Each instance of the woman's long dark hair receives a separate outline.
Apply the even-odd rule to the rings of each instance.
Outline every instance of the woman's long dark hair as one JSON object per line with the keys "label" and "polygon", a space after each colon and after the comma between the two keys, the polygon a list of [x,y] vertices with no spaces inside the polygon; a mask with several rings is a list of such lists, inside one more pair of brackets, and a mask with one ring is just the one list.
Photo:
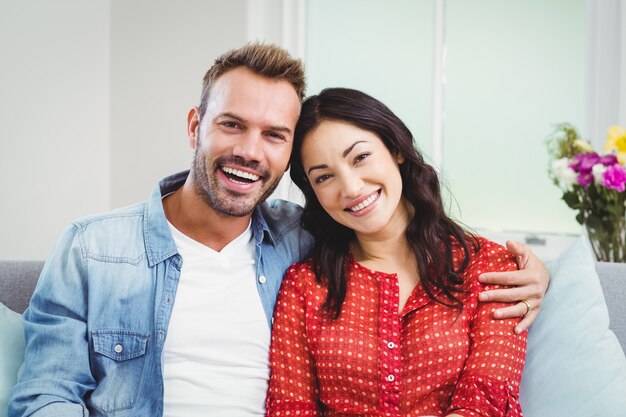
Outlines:
{"label": "woman's long dark hair", "polygon": [[[415,255],[419,276],[423,287],[429,297],[442,304],[459,309],[463,306],[455,294],[462,291],[462,274],[469,263],[471,255],[470,244],[474,252],[479,249],[479,244],[476,238],[466,232],[446,215],[442,201],[439,181],[436,171],[426,163],[415,146],[412,134],[403,122],[386,106],[375,98],[357,90],[342,88],[329,88],[305,100],[295,132],[291,161],[290,176],[305,196],[305,205],[302,221],[303,227],[315,236],[315,245],[313,251],[313,265],[317,281],[328,287],[328,295],[322,307],[333,319],[338,318],[346,295],[346,258],[350,242],[355,239],[355,231],[338,223],[327,214],[317,199],[302,165],[301,150],[304,139],[310,131],[326,120],[347,122],[359,128],[376,134],[383,142],[392,155],[402,155],[405,161],[399,166],[403,188],[402,195],[415,211],[406,230],[406,237]],[[462,249],[464,257],[456,269],[453,259],[453,248],[457,245]]]}

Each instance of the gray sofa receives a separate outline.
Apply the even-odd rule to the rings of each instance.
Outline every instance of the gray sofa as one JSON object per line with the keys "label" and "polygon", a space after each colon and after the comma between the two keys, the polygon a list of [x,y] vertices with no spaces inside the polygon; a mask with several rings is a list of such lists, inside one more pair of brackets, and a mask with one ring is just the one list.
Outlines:
{"label": "gray sofa", "polygon": [[598,273],[603,290],[610,317],[610,328],[616,335],[621,345],[622,349],[626,353],[626,264],[610,263],[600,262],[596,264],[596,270]]}
{"label": "gray sofa", "polygon": [[0,261],[0,301],[12,310],[21,314],[26,309],[44,263],[43,261]]}
{"label": "gray sofa", "polygon": [[[0,301],[14,311],[22,313],[27,306],[43,265],[43,261],[0,261]],[[596,263],[596,269],[599,275],[610,317],[610,327],[616,334],[624,351],[626,352],[626,264],[603,263]]]}

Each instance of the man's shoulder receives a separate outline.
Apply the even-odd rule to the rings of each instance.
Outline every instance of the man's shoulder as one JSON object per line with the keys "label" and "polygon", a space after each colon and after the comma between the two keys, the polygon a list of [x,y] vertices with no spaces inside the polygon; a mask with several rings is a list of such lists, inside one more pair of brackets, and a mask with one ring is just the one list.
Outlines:
{"label": "man's shoulder", "polygon": [[300,205],[286,200],[278,199],[271,199],[261,204],[259,207],[261,214],[266,222],[270,222],[289,223],[300,223],[303,209]]}
{"label": "man's shoulder", "polygon": [[128,224],[137,222],[141,223],[145,214],[146,201],[130,205],[125,207],[119,208],[105,212],[97,213],[84,216],[72,222],[72,225],[78,229],[84,231],[88,229],[95,229],[102,226],[108,227],[116,223],[124,224],[128,225]]}
{"label": "man's shoulder", "polygon": [[270,232],[275,242],[279,242],[298,246],[304,249],[304,253],[308,253],[313,240],[310,234],[302,228],[301,220],[303,208],[295,203],[289,201],[277,199],[273,199],[262,203],[259,207],[259,213]]}
{"label": "man's shoulder", "polygon": [[145,203],[138,203],[130,206],[103,213],[89,215],[73,222],[67,236],[71,236],[72,241],[80,245],[83,256],[97,261],[116,262],[122,262],[136,264],[146,258],[145,233]]}

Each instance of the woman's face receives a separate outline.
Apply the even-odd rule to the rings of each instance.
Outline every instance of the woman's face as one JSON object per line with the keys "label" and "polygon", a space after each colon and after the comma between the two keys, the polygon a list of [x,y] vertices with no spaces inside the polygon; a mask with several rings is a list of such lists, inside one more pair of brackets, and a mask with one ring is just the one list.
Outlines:
{"label": "woman's face", "polygon": [[400,230],[404,230],[408,222],[406,206],[402,202],[402,181],[398,165],[404,161],[401,156],[392,155],[377,135],[348,123],[339,121],[323,121],[304,138],[301,154],[305,173],[321,205],[332,218],[339,223],[354,230],[358,236],[385,234],[387,232],[395,234]]}

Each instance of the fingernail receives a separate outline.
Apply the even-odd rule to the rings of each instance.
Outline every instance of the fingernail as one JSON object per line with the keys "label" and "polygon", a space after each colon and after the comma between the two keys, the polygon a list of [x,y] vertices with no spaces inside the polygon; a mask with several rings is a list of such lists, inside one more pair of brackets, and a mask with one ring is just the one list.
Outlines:
{"label": "fingernail", "polygon": [[498,318],[502,318],[503,317],[503,313],[499,311],[495,311],[494,313],[494,317]]}
{"label": "fingernail", "polygon": [[482,293],[479,293],[479,300],[482,301],[487,301],[488,299],[486,295]]}

